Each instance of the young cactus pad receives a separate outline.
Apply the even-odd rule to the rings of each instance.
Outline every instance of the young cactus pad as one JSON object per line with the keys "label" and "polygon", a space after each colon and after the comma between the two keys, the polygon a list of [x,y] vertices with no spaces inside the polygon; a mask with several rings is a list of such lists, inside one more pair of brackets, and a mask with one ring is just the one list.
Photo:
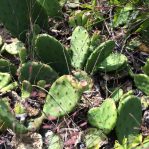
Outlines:
{"label": "young cactus pad", "polygon": [[96,69],[100,69],[99,70],[108,72],[118,70],[124,68],[124,66],[126,66],[127,61],[128,61],[126,56],[122,54],[117,53],[113,53],[109,55],[104,61],[100,63],[98,68]]}
{"label": "young cactus pad", "polygon": [[38,62],[27,62],[29,63],[25,63],[20,67],[19,72],[19,80],[21,81],[26,80],[33,84],[35,84],[40,80],[45,80],[47,84],[48,83],[51,83],[55,81],[58,76],[56,72],[48,65]]}
{"label": "young cactus pad", "polygon": [[40,34],[42,35],[38,35],[35,40],[35,45],[37,53],[38,56],[41,61],[48,64],[55,70],[59,73],[62,74],[68,74],[69,72],[70,63],[70,59],[67,51],[61,43],[53,37],[47,34]]}
{"label": "young cactus pad", "polygon": [[26,133],[28,132],[27,128],[23,125],[19,123],[20,122],[16,120],[16,119],[11,112],[8,106],[9,105],[6,105],[4,101],[0,101],[0,118],[4,123],[4,125],[8,128],[12,129],[14,132],[19,134],[22,133]]}
{"label": "young cactus pad", "polygon": [[31,26],[31,24],[33,24],[35,23],[39,25],[43,28],[47,28],[48,20],[47,14],[46,13],[43,7],[35,0],[9,0],[11,1],[5,0],[1,0],[0,3],[0,19],[1,21],[5,26],[12,34],[13,35],[17,37],[21,40],[26,40],[26,34],[29,30]]}
{"label": "young cactus pad", "polygon": [[124,99],[119,103],[118,112],[118,119],[116,125],[116,132],[119,143],[120,142],[121,144],[124,138],[128,138],[133,135],[133,136],[138,135],[140,130],[139,129],[141,124],[142,112],[141,103],[140,99],[132,95],[130,95]]}
{"label": "young cactus pad", "polygon": [[82,87],[83,88],[80,83],[76,80],[75,79],[75,78],[70,75],[64,75],[56,80],[51,87],[49,91],[49,93],[46,99],[46,102],[43,109],[43,113],[47,116],[56,118],[62,116],[69,114],[77,105],[81,97],[83,89],[82,91]]}
{"label": "young cactus pad", "polygon": [[59,17],[61,13],[61,8],[59,3],[58,0],[37,0],[45,9],[48,15],[48,16],[53,17]]}
{"label": "young cactus pad", "polygon": [[89,56],[89,46],[90,40],[89,35],[86,29],[80,26],[78,26],[78,28],[77,26],[73,32],[71,39],[71,49],[73,54],[72,59],[72,64],[75,68],[82,69],[84,66],[88,56]]}
{"label": "young cactus pad", "polygon": [[110,54],[114,48],[115,46],[115,42],[110,40],[107,41],[99,45],[92,53],[89,57],[87,61],[85,70],[89,73],[91,73],[95,72],[98,67],[103,60],[110,55]]}
{"label": "young cactus pad", "polygon": [[136,87],[146,94],[147,95],[149,95],[149,76],[148,76],[144,74],[135,74],[134,76],[134,80]]}
{"label": "young cactus pad", "polygon": [[106,99],[102,104],[100,107],[95,107],[89,110],[88,113],[88,122],[93,126],[102,130],[106,134],[110,133],[110,132],[115,126],[117,118],[117,112],[115,102],[111,99]]}

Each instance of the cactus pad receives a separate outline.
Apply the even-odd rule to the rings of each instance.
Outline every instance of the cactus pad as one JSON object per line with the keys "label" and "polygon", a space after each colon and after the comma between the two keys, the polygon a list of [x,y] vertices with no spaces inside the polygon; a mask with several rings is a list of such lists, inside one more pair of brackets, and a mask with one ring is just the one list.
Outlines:
{"label": "cactus pad", "polygon": [[12,129],[14,132],[19,134],[22,133],[26,133],[28,132],[27,128],[16,120],[16,119],[11,112],[8,106],[9,105],[6,105],[4,101],[0,101],[0,118],[4,123],[4,125],[8,128]]}
{"label": "cactus pad", "polygon": [[53,17],[59,17],[61,13],[61,8],[59,3],[58,0],[51,0],[53,1],[45,0],[37,0],[45,9],[48,15],[48,16]]}
{"label": "cactus pad", "polygon": [[142,112],[141,103],[140,99],[132,95],[130,95],[124,99],[119,103],[118,112],[118,119],[116,125],[116,132],[119,143],[120,142],[121,144],[124,138],[128,138],[129,141],[129,137],[134,136],[139,134],[139,129],[141,124]]}
{"label": "cactus pad", "polygon": [[148,76],[144,74],[138,74],[134,75],[134,80],[136,87],[142,91],[147,95],[149,95],[149,76]]}
{"label": "cactus pad", "polygon": [[10,54],[14,55],[18,54],[20,50],[25,49],[27,48],[25,48],[23,43],[19,41],[15,41],[9,44],[7,44],[5,43],[2,48],[2,52],[6,51],[7,52]]}
{"label": "cactus pad", "polygon": [[7,85],[8,85],[11,80],[11,75],[8,73],[0,73],[0,90]]}
{"label": "cactus pad", "polygon": [[75,81],[75,78],[69,75],[64,75],[56,80],[51,87],[49,91],[49,93],[46,99],[46,102],[43,109],[43,114],[44,112],[46,116],[53,117],[57,118],[58,117],[66,115],[72,111],[77,105],[81,97],[82,93],[82,87],[76,79]]}
{"label": "cactus pad", "polygon": [[22,100],[23,99],[27,99],[26,98],[30,97],[32,90],[32,86],[29,81],[25,80],[22,82],[21,95]]}
{"label": "cactus pad", "polygon": [[86,69],[85,67],[86,72],[91,73],[95,72],[98,67],[103,60],[110,55],[110,54],[114,48],[115,46],[115,42],[110,40],[107,41],[99,45],[92,53],[89,57],[86,64]]}
{"label": "cactus pad", "polygon": [[104,135],[102,131],[95,128],[90,128],[86,130],[84,135],[83,140],[87,148],[88,149],[99,149],[101,146],[102,142],[106,140],[107,137]]}
{"label": "cactus pad", "polygon": [[1,21],[5,26],[12,34],[13,35],[17,37],[21,40],[26,40],[26,34],[29,30],[31,26],[30,25],[35,23],[39,25],[43,28],[46,28],[48,23],[48,18],[46,13],[43,7],[35,0],[15,0],[11,1],[1,0],[0,3],[0,19]]}
{"label": "cactus pad", "polygon": [[144,73],[149,76],[149,59],[147,59],[147,62],[146,62],[144,67],[143,68]]}
{"label": "cactus pad", "polygon": [[128,61],[126,56],[122,54],[117,53],[113,53],[109,55],[104,61],[100,63],[98,68],[96,69],[100,69],[99,70],[108,72],[118,70],[124,68],[125,65],[126,67],[127,61]]}
{"label": "cactus pad", "polygon": [[110,133],[110,132],[115,126],[117,118],[117,113],[116,106],[113,100],[111,99],[106,99],[102,104],[100,107],[97,107],[93,108],[88,111],[88,121],[91,125],[100,129],[106,134]]}
{"label": "cactus pad", "polygon": [[0,72],[8,72],[14,75],[16,72],[16,66],[9,61],[1,58],[0,61]]}
{"label": "cactus pad", "polygon": [[19,72],[19,80],[21,81],[26,80],[34,84],[35,84],[40,80],[45,80],[47,84],[48,83],[52,83],[58,76],[56,72],[48,65],[42,63],[36,62],[27,62],[29,63],[25,63],[20,67]]}
{"label": "cactus pad", "polygon": [[73,32],[71,39],[71,49],[73,54],[72,59],[72,64],[75,68],[82,69],[84,66],[88,56],[89,56],[89,48],[90,40],[89,35],[86,29],[80,26],[78,26],[78,28],[77,26]]}
{"label": "cactus pad", "polygon": [[67,51],[61,43],[57,40],[51,36],[47,34],[40,34],[42,35],[38,35],[35,41],[35,45],[37,53],[38,56],[41,61],[47,64],[48,64],[55,70],[59,73],[62,74],[68,74],[69,72],[70,63],[70,59]]}

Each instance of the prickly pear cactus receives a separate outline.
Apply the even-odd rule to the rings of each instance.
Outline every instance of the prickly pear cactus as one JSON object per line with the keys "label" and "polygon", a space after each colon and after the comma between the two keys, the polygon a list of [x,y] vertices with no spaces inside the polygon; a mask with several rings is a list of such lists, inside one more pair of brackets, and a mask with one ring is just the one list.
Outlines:
{"label": "prickly pear cactus", "polygon": [[32,86],[30,82],[26,80],[25,79],[22,83],[21,93],[21,97],[22,99],[26,99],[26,98],[30,97],[32,90]]}
{"label": "prickly pear cactus", "polygon": [[90,40],[89,35],[86,29],[80,26],[78,26],[78,28],[77,26],[73,32],[71,39],[71,49],[73,54],[72,59],[72,63],[73,67],[80,69],[82,69],[84,66],[88,56],[89,56],[89,48]]}
{"label": "prickly pear cactus", "polygon": [[61,13],[61,8],[58,0],[51,0],[53,1],[45,0],[37,0],[45,9],[47,14],[49,15],[47,16],[54,17],[60,17]]}
{"label": "prickly pear cactus", "polygon": [[49,149],[62,149],[64,145],[62,140],[60,136],[56,134],[51,131],[50,131],[46,133],[46,137],[47,147]]}
{"label": "prickly pear cactus", "polygon": [[139,129],[141,124],[142,114],[141,102],[140,99],[132,95],[131,95],[122,100],[119,104],[118,111],[118,119],[116,125],[116,134],[119,142],[122,143],[122,142],[124,138],[128,138],[128,142],[130,137],[131,139],[131,135],[132,136],[138,135],[140,130]]}
{"label": "prickly pear cactus", "polygon": [[11,80],[11,75],[8,73],[0,73],[0,90],[4,87],[8,85]]}
{"label": "prickly pear cactus", "polygon": [[75,79],[75,78],[70,75],[64,75],[56,80],[51,87],[49,91],[49,93],[46,99],[46,102],[43,108],[43,113],[47,116],[56,118],[62,116],[69,114],[77,105],[81,97],[83,89],[83,87],[87,87],[85,86],[82,87],[80,83],[76,80]]}
{"label": "prickly pear cactus", "polygon": [[26,39],[26,34],[32,26],[35,23],[39,25],[40,25],[41,28],[47,28],[48,20],[47,14],[46,13],[43,7],[35,0],[15,0],[11,1],[1,0],[0,3],[0,19],[1,21],[10,32],[19,39],[25,41]]}
{"label": "prickly pear cactus", "polygon": [[107,71],[105,72],[115,71],[121,69],[123,69],[126,65],[128,61],[127,57],[125,55],[118,53],[113,53],[109,55],[104,61],[100,63],[97,69],[99,69],[101,71]]}
{"label": "prickly pear cactus", "polygon": [[20,50],[25,49],[26,49],[23,43],[19,41],[15,41],[9,44],[4,43],[6,44],[4,44],[1,51],[3,52],[7,51],[6,52],[13,55],[17,55],[18,54]]}
{"label": "prickly pear cactus", "polygon": [[134,82],[137,88],[139,89],[147,95],[149,95],[149,76],[148,76],[144,74],[135,74],[134,77]]}
{"label": "prickly pear cactus", "polygon": [[26,62],[27,62],[28,55],[27,54],[27,50],[24,48],[23,48],[19,50],[19,56],[21,64],[25,63]]}
{"label": "prickly pear cactus", "polygon": [[88,121],[91,125],[100,129],[106,134],[110,133],[110,132],[115,126],[117,118],[117,113],[116,106],[113,100],[111,99],[106,99],[102,104],[100,107],[96,107],[92,108],[88,111]]}
{"label": "prickly pear cactus", "polygon": [[149,76],[149,59],[147,59],[147,60],[143,68],[142,68],[145,74]]}
{"label": "prickly pear cactus", "polygon": [[25,63],[20,67],[19,72],[19,80],[21,81],[26,80],[30,82],[31,84],[35,84],[40,80],[45,80],[47,84],[48,83],[51,83],[56,80],[56,79],[58,76],[56,72],[48,65],[38,62],[27,62],[29,63]]}
{"label": "prickly pear cactus", "polygon": [[15,89],[18,87],[18,83],[17,82],[13,82],[9,84],[0,90],[0,92],[5,93]]}
{"label": "prickly pear cactus", "polygon": [[16,66],[9,61],[1,58],[0,61],[0,72],[6,72],[7,73],[8,72],[12,74],[13,76],[16,72]]}
{"label": "prickly pear cactus", "polygon": [[28,131],[27,129],[23,124],[19,123],[11,112],[8,106],[8,105],[5,104],[5,102],[0,100],[0,118],[3,122],[6,127],[11,129],[16,133],[18,134],[23,133],[27,133]]}
{"label": "prickly pear cactus", "polygon": [[107,57],[108,57],[114,48],[115,46],[115,42],[110,40],[107,41],[99,45],[92,53],[89,57],[87,61],[85,69],[86,71],[87,72],[92,74],[94,72],[98,70],[96,70],[102,61]]}
{"label": "prickly pear cactus", "polygon": [[47,64],[48,64],[57,72],[61,74],[67,74],[69,73],[70,65],[70,59],[68,53],[68,52],[60,42],[53,37],[47,34],[40,34],[42,35],[38,35],[35,40],[35,45],[38,57],[41,61]]}
{"label": "prickly pear cactus", "polygon": [[94,128],[91,128],[87,129],[84,133],[83,140],[87,148],[88,149],[99,149],[101,146],[102,142],[104,142],[105,141],[107,137],[105,136],[101,130]]}
{"label": "prickly pear cactus", "polygon": [[122,96],[123,94],[123,90],[121,88],[117,88],[112,92],[111,97],[115,102],[118,102]]}

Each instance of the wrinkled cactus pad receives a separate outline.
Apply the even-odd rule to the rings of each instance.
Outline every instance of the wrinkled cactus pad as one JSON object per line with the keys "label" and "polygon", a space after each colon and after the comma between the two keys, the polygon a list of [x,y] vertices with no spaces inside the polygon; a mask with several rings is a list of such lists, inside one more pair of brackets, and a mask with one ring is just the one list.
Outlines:
{"label": "wrinkled cactus pad", "polygon": [[106,99],[102,104],[100,107],[96,107],[92,108],[88,111],[88,122],[93,126],[100,129],[106,134],[110,133],[110,132],[115,126],[117,118],[117,112],[115,102],[111,99]]}
{"label": "wrinkled cactus pad", "polygon": [[132,95],[128,96],[119,103],[118,112],[118,119],[116,125],[116,134],[119,142],[122,143],[122,142],[125,136],[129,141],[129,137],[131,138],[132,134],[134,136],[139,134],[139,130],[141,123],[142,116],[141,103],[140,99]]}
{"label": "wrinkled cactus pad", "polygon": [[38,62],[27,62],[29,63],[25,63],[20,67],[19,72],[19,80],[21,81],[26,80],[30,82],[31,84],[35,84],[39,81],[41,80],[45,80],[47,84],[48,83],[51,83],[55,81],[58,76],[56,72],[48,65]]}

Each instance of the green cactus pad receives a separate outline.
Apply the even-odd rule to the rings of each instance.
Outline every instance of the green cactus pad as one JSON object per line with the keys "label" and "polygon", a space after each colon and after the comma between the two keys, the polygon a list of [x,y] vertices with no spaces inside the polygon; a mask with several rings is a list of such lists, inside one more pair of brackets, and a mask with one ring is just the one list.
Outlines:
{"label": "green cactus pad", "polygon": [[8,73],[1,73],[0,71],[0,90],[4,87],[8,85],[11,80],[11,75]]}
{"label": "green cactus pad", "polygon": [[56,134],[52,133],[54,132],[49,132],[45,135],[47,135],[46,139],[47,143],[47,148],[50,149],[62,149],[64,145],[62,140],[60,136]]}
{"label": "green cactus pad", "polygon": [[91,125],[100,129],[106,134],[110,133],[110,132],[115,126],[117,118],[117,112],[115,102],[111,99],[106,99],[102,104],[100,107],[91,108],[88,112],[88,121]]}
{"label": "green cactus pad", "polygon": [[149,76],[149,59],[147,59],[147,60],[144,67],[142,68],[145,74]]}
{"label": "green cactus pad", "polygon": [[68,53],[68,52],[60,42],[53,37],[47,34],[41,34],[36,37],[35,44],[36,49],[37,53],[38,56],[41,61],[47,64],[48,64],[55,70],[59,73],[62,74],[67,74],[69,73],[70,63],[70,59]]}
{"label": "green cactus pad", "polygon": [[32,90],[32,86],[30,82],[26,80],[25,79],[22,83],[21,93],[21,97],[22,99],[26,99],[26,98],[30,97]]}
{"label": "green cactus pad", "polygon": [[89,35],[86,29],[80,26],[78,26],[78,28],[77,26],[73,32],[71,39],[71,49],[73,54],[72,59],[72,63],[73,67],[80,69],[82,69],[84,66],[88,56],[89,56],[89,48],[90,40]]}
{"label": "green cactus pad", "polygon": [[56,72],[48,65],[38,62],[27,62],[29,63],[25,63],[20,67],[19,72],[19,80],[21,81],[26,80],[30,82],[31,84],[35,84],[40,80],[45,80],[47,84],[48,83],[51,83],[56,80],[56,79],[58,76]]}
{"label": "green cactus pad", "polygon": [[110,40],[107,41],[99,45],[92,53],[89,57],[86,64],[86,69],[85,67],[86,72],[91,73],[95,72],[98,67],[103,60],[110,55],[110,54],[114,48],[115,46],[115,42]]}
{"label": "green cactus pad", "polygon": [[138,74],[134,75],[134,80],[136,87],[146,94],[147,95],[149,95],[149,76],[148,76],[144,74]]}
{"label": "green cactus pad", "polygon": [[37,0],[45,9],[48,15],[48,16],[53,17],[60,17],[61,13],[61,8],[59,3],[58,0],[50,0],[52,1],[46,0]]}
{"label": "green cactus pad", "polygon": [[142,114],[142,110],[141,103],[140,99],[132,95],[130,95],[124,99],[119,103],[118,112],[118,119],[116,125],[116,134],[119,142],[122,143],[122,142],[125,137],[129,139],[133,134],[133,136],[138,135],[140,130],[139,129],[141,124]]}
{"label": "green cactus pad", "polygon": [[19,56],[21,64],[25,63],[26,62],[27,62],[28,55],[27,54],[27,50],[24,48],[23,48],[19,50]]}
{"label": "green cactus pad", "polygon": [[124,68],[124,66],[126,66],[128,60],[126,56],[122,54],[117,53],[113,53],[109,55],[104,61],[100,63],[98,68],[97,69],[101,71],[105,71],[108,72],[118,70]]}
{"label": "green cactus pad", "polygon": [[29,30],[31,27],[31,25],[35,24],[35,23],[41,26],[41,28],[47,28],[48,20],[47,14],[46,13],[43,7],[35,0],[15,0],[11,1],[5,0],[1,0],[0,3],[0,19],[1,21],[10,32],[19,39],[25,41],[26,39],[26,34]]}
{"label": "green cactus pad", "polygon": [[13,76],[16,72],[16,66],[9,61],[1,58],[0,61],[0,72],[8,72],[12,74]]}
{"label": "green cactus pad", "polygon": [[18,121],[16,119],[11,112],[8,106],[8,105],[5,104],[5,102],[0,100],[0,118],[4,123],[4,125],[8,128],[12,129],[14,132],[18,134],[23,133],[27,133],[28,131],[26,127]]}
{"label": "green cactus pad", "polygon": [[10,54],[14,55],[18,54],[20,50],[25,49],[26,49],[23,43],[19,41],[15,41],[9,44],[7,44],[5,43],[2,48],[2,52],[6,51],[7,52]]}
{"label": "green cactus pad", "polygon": [[123,94],[123,90],[120,88],[116,88],[113,92],[111,96],[112,99],[116,102],[118,102],[122,96]]}
{"label": "green cactus pad", "polygon": [[87,129],[84,133],[85,133],[83,137],[83,140],[87,148],[88,149],[99,149],[101,146],[102,142],[104,142],[105,141],[107,137],[104,135],[102,131],[95,128],[91,128]]}
{"label": "green cactus pad", "polygon": [[0,90],[0,92],[5,93],[15,89],[18,87],[18,83],[16,82],[12,82],[14,83],[11,83]]}
{"label": "green cactus pad", "polygon": [[81,97],[83,89],[81,88],[83,88],[75,78],[69,75],[64,75],[56,80],[51,87],[49,91],[49,93],[46,99],[46,102],[43,109],[43,113],[47,116],[56,118],[62,116],[69,114],[77,105]]}

